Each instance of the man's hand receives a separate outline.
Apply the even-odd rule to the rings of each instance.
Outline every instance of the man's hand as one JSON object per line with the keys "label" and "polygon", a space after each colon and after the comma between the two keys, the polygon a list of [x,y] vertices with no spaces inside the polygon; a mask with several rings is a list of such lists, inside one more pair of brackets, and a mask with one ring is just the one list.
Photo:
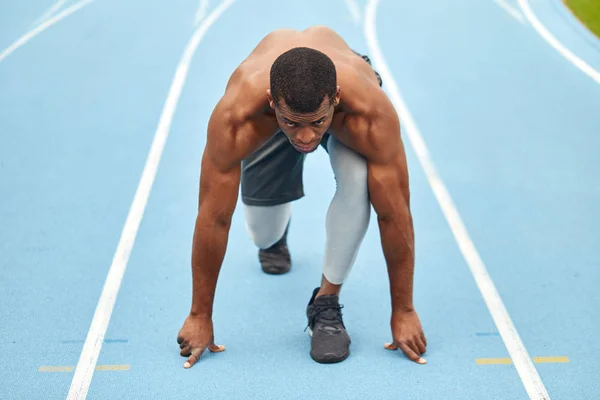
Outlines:
{"label": "man's hand", "polygon": [[207,347],[212,352],[221,352],[225,350],[225,346],[217,345],[214,343],[214,339],[212,319],[208,317],[200,317],[189,315],[186,319],[178,335],[177,341],[181,350],[180,355],[188,358],[184,365],[184,368],[189,368],[197,362]]}
{"label": "man's hand", "polygon": [[425,353],[427,344],[420,321],[416,312],[414,311],[396,311],[392,313],[391,324],[393,339],[392,343],[385,344],[385,348],[391,350],[397,350],[399,347],[409,359],[420,364],[425,364],[427,361],[420,356]]}

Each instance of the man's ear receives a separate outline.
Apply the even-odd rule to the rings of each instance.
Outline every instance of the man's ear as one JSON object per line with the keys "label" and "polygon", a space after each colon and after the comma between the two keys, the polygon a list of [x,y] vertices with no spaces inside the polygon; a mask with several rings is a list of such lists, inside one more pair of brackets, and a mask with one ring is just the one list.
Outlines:
{"label": "man's ear", "polygon": [[275,104],[272,97],[270,89],[268,89],[267,92],[267,96],[269,104],[272,109],[275,109]]}
{"label": "man's ear", "polygon": [[337,106],[339,104],[341,96],[341,91],[339,86],[337,86],[336,93],[334,99],[334,106]]}

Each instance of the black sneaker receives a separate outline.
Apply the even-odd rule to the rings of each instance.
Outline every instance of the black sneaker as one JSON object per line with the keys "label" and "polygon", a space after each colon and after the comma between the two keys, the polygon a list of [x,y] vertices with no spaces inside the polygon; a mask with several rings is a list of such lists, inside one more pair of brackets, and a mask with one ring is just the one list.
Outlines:
{"label": "black sneaker", "polygon": [[287,243],[287,235],[289,227],[289,222],[283,236],[277,243],[266,249],[260,249],[258,254],[263,272],[270,274],[283,274],[288,272],[291,268],[291,258]]}
{"label": "black sneaker", "polygon": [[316,362],[323,363],[334,363],[343,361],[349,356],[351,340],[343,323],[341,310],[343,306],[339,304],[339,299],[337,295],[324,295],[314,299],[320,288],[316,288],[307,307],[308,329],[311,336],[311,348],[310,355]]}

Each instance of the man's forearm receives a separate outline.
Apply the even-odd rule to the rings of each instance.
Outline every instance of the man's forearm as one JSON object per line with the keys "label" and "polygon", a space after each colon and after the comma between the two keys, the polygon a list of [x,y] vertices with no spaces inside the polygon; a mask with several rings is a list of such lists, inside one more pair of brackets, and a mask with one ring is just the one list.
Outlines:
{"label": "man's forearm", "polygon": [[218,278],[222,263],[226,250],[230,225],[230,221],[224,221],[209,215],[201,209],[196,220],[193,242],[192,255],[192,266],[193,288],[191,314],[201,316],[212,316],[214,297]]}
{"label": "man's forearm", "polygon": [[414,310],[413,303],[414,258],[414,237],[412,220],[409,214],[407,218],[381,218],[378,220],[380,231],[383,251],[387,266],[390,283],[390,291],[392,306],[392,311],[410,311]]}

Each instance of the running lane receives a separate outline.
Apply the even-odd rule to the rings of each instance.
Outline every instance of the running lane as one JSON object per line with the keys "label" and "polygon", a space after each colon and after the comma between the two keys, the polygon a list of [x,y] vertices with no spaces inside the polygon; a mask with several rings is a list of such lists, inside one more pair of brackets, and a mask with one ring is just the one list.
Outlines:
{"label": "running lane", "polygon": [[[320,23],[334,28],[358,51],[367,52],[362,29],[355,24],[343,2],[284,3],[264,0],[259,8],[270,13],[255,13],[257,5],[239,1],[232,5],[210,29],[197,50],[173,123],[172,130],[106,336],[123,340],[120,344],[104,345],[98,363],[132,365],[126,373],[95,373],[88,398],[122,397],[147,398],[204,396],[213,399],[267,399],[315,397],[315,390],[324,391],[326,396],[349,399],[410,397],[424,399],[448,397],[473,398],[485,393],[487,398],[527,398],[516,372],[510,368],[480,368],[474,358],[503,353],[501,341],[477,336],[495,328],[411,149],[407,148],[410,166],[417,241],[416,303],[429,341],[426,367],[411,363],[398,352],[384,351],[383,343],[390,340],[388,284],[375,216],[343,294],[344,317],[353,340],[351,357],[337,365],[317,365],[309,356],[310,338],[303,330],[306,324],[305,308],[312,290],[319,283],[325,235],[323,220],[335,187],[327,156],[322,150],[308,156],[305,173],[307,197],[295,203],[289,240],[294,264],[292,271],[284,276],[267,276],[260,271],[255,249],[245,231],[241,207],[236,211],[217,291],[214,317],[216,342],[227,346],[225,353],[205,355],[191,370],[184,370],[175,337],[189,310],[191,289],[190,250],[196,209],[200,160],[205,142],[207,121],[232,71],[266,33],[278,28],[302,29]],[[389,44],[397,40],[392,28],[387,28]]]}
{"label": "running lane", "polygon": [[8,1],[0,3],[0,52],[2,51],[28,31],[34,28],[35,21],[45,13],[53,4],[53,0],[34,0],[32,1]]}
{"label": "running lane", "polygon": [[[600,351],[600,346],[593,336],[598,330],[600,317],[597,284],[600,280],[598,249],[600,244],[599,211],[600,192],[597,177],[600,166],[597,150],[600,145],[599,130],[600,86],[566,60],[531,28],[520,24],[492,2],[461,1],[442,4],[434,8],[414,3],[383,1],[378,12],[378,33],[385,56],[394,72],[408,106],[421,130],[441,174],[531,356],[568,356],[570,363],[536,364],[541,377],[552,399],[593,398],[600,393],[599,370],[593,355]],[[579,50],[589,63],[598,68],[598,55],[587,40],[573,33],[568,39],[563,29],[556,35]],[[506,351],[496,352],[488,348],[480,357],[507,357]],[[513,366],[481,366],[479,370],[511,371]],[[473,339],[500,342],[499,336]]]}
{"label": "running lane", "polygon": [[2,290],[2,306],[0,312],[0,352],[4,359],[0,371],[0,398],[11,398],[65,398],[73,373],[61,372],[38,372],[39,367],[75,366],[138,181],[180,50],[192,29],[188,17],[198,7],[195,1],[180,2],[178,8],[111,1],[97,1],[41,34],[0,63],[0,255],[0,286]]}

